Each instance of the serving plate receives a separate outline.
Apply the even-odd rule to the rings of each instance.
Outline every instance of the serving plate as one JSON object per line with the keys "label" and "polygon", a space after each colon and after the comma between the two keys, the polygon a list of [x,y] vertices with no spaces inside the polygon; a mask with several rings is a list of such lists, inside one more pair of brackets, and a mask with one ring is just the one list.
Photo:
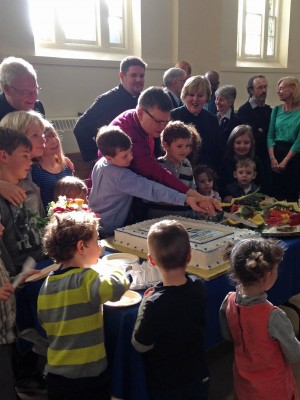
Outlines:
{"label": "serving plate", "polygon": [[286,225],[287,226],[273,227],[268,227],[263,229],[261,233],[263,237],[291,237],[300,235],[300,225],[294,226],[293,227]]}
{"label": "serving plate", "polygon": [[48,266],[41,270],[40,270],[35,274],[28,277],[25,281],[26,282],[30,282],[37,281],[44,278],[48,276],[50,272],[55,271],[59,266],[60,265],[55,263]]}
{"label": "serving plate", "polygon": [[114,267],[125,267],[125,271],[129,270],[127,269],[132,269],[132,264],[136,263],[139,264],[139,260],[138,256],[128,253],[113,253],[102,257],[102,259],[105,263],[110,265]]}
{"label": "serving plate", "polygon": [[127,290],[129,291],[126,291],[119,301],[113,302],[109,301],[103,304],[107,305],[105,306],[116,307],[128,307],[137,304],[141,301],[142,297],[139,293],[131,290]]}

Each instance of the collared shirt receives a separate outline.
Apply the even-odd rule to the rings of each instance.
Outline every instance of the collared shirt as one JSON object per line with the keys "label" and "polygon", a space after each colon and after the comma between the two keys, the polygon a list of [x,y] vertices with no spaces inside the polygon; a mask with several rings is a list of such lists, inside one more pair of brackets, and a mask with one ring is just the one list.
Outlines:
{"label": "collared shirt", "polygon": [[223,121],[230,120],[232,110],[230,109],[232,108],[229,108],[225,115],[222,117],[220,113],[218,111],[217,116],[219,123],[220,126],[222,122]]}
{"label": "collared shirt", "polygon": [[264,107],[265,105],[265,104],[264,102],[261,106],[257,104],[257,102],[251,97],[250,99],[249,97],[249,102],[253,110],[254,109],[258,107]]}

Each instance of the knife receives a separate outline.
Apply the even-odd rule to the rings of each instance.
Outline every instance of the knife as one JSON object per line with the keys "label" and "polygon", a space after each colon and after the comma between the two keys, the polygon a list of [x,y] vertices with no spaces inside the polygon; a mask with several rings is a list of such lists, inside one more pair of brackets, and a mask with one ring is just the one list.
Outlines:
{"label": "knife", "polygon": [[223,213],[224,217],[229,218],[246,226],[253,228],[258,228],[258,226],[254,223],[239,216],[235,213],[229,213],[224,211]]}

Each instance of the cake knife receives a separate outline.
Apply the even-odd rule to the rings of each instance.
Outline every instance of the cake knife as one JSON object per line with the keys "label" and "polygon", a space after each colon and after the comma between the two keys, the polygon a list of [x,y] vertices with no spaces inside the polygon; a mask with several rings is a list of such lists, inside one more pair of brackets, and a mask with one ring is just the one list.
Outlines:
{"label": "cake knife", "polygon": [[258,226],[254,223],[241,217],[235,213],[229,213],[224,211],[223,213],[224,217],[229,218],[237,222],[241,223],[246,226],[253,228],[257,228]]}

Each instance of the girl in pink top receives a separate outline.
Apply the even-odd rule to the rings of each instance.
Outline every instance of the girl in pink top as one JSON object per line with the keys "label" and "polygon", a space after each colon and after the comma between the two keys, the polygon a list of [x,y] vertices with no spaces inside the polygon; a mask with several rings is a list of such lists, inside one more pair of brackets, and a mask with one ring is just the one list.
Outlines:
{"label": "girl in pink top", "polygon": [[295,381],[291,368],[291,363],[300,362],[300,343],[296,338],[291,324],[284,312],[267,301],[267,291],[274,285],[278,274],[278,266],[283,257],[284,249],[278,242],[270,239],[245,239],[236,243],[230,244],[226,247],[225,258],[231,263],[231,277],[238,285],[235,292],[230,292],[223,301],[220,311],[221,330],[224,337],[234,342],[234,364],[233,368],[234,382],[234,400],[295,400],[299,398]]}

